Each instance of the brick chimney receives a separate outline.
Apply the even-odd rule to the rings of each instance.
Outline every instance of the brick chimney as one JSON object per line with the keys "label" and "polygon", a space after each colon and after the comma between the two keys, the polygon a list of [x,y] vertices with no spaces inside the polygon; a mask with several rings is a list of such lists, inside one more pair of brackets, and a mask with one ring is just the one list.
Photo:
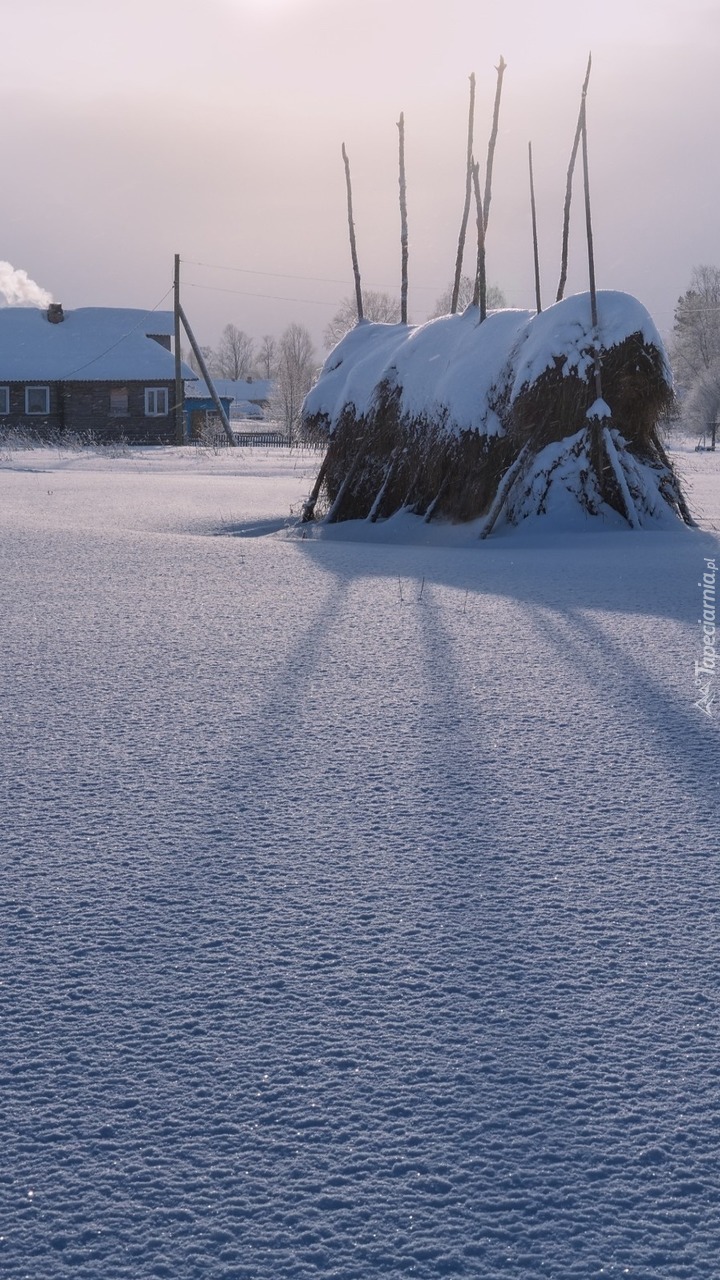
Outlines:
{"label": "brick chimney", "polygon": [[47,318],[50,323],[57,324],[62,323],[64,319],[64,314],[62,305],[58,303],[50,303],[47,312]]}

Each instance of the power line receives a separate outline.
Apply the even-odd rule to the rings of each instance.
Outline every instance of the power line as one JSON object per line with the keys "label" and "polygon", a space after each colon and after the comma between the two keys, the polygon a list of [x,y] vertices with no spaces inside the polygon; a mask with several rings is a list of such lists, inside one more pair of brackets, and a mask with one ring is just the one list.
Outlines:
{"label": "power line", "polygon": [[240,296],[299,303],[332,307],[337,307],[337,300],[324,300],[290,297],[279,295],[268,295],[261,293],[230,289],[225,287],[206,285],[184,281],[183,288],[193,288],[226,293]]}
{"label": "power line", "polygon": [[318,283],[324,283],[337,284],[349,287],[350,282],[345,280],[317,277],[311,277],[286,273],[270,272],[226,265],[204,263],[191,260],[180,259],[186,265],[193,265],[210,269],[282,279],[287,279]]}
{"label": "power line", "polygon": [[[347,279],[340,279],[321,277],[312,277],[287,273],[272,272],[229,265],[211,264],[182,258],[181,261],[186,265],[192,265],[208,269],[244,274],[249,274],[263,277],[340,285],[348,289],[352,288],[352,282]],[[379,284],[371,284],[367,287],[381,289],[399,291],[397,284],[393,285]],[[412,285],[413,289],[420,290],[434,291],[444,286],[430,285]],[[271,295],[252,294],[247,296],[267,297]],[[284,299],[282,300],[297,301],[294,299]],[[300,298],[298,301],[307,301]]]}

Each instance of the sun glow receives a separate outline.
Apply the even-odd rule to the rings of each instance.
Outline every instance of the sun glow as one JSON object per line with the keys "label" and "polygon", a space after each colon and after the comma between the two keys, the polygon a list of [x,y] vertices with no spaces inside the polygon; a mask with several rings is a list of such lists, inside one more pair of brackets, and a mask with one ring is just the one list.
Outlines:
{"label": "sun glow", "polygon": [[307,0],[226,0],[232,7],[241,10],[245,9],[257,14],[271,16],[286,11],[299,9],[307,4]]}

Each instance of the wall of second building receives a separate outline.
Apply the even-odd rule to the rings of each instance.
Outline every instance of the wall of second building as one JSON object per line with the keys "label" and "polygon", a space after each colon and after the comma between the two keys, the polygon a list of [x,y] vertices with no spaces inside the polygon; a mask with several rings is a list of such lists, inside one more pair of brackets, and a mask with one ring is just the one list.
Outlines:
{"label": "wall of second building", "polygon": [[[0,429],[7,427],[42,438],[69,435],[99,442],[125,441],[138,444],[175,444],[174,382],[158,380],[139,383],[74,382],[60,383],[4,383],[8,390],[9,412],[0,414]],[[26,392],[28,387],[47,388],[47,413],[28,413],[26,409]],[[162,393],[152,399],[167,404],[167,413],[147,414],[147,389]]]}
{"label": "wall of second building", "polygon": [[[175,388],[173,381],[156,381],[145,383],[64,383],[63,399],[65,431],[83,436],[88,435],[101,442],[122,440],[138,444],[175,444],[176,427],[173,409]],[[148,390],[165,393],[167,413],[151,414],[146,413],[146,394]],[[126,392],[124,401],[121,392]]]}

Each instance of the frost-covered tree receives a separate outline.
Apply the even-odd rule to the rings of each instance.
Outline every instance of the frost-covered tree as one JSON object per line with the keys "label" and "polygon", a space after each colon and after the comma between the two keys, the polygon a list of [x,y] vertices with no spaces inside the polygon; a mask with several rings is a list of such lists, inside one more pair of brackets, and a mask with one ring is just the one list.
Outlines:
{"label": "frost-covered tree", "polygon": [[254,340],[231,323],[224,328],[218,348],[214,355],[212,372],[224,378],[235,380],[246,380],[252,377],[254,362]]}
{"label": "frost-covered tree", "polygon": [[693,269],[689,288],[679,299],[675,309],[674,327],[671,345],[671,359],[676,379],[680,386],[689,389],[693,383],[720,360],[720,268],[701,264]]}
{"label": "frost-covered tree", "polygon": [[696,377],[682,403],[681,424],[691,434],[700,436],[705,435],[715,440],[720,422],[720,358]]}
{"label": "frost-covered tree", "polygon": [[[385,292],[368,290],[363,292],[363,319],[373,322],[398,323],[401,318],[401,302]],[[343,298],[340,307],[329,323],[324,334],[324,345],[328,350],[334,347],[357,322],[357,306],[355,296]]]}
{"label": "frost-covered tree", "polygon": [[[472,303],[474,292],[474,281],[467,275],[461,276],[457,307],[457,311],[461,313]],[[434,308],[429,317],[430,319],[449,314],[451,309],[453,282],[450,282],[445,290],[436,301]],[[506,307],[507,303],[504,294],[498,286],[492,284],[487,287],[487,311]]]}
{"label": "frost-covered tree", "polygon": [[316,354],[310,333],[305,326],[293,322],[284,332],[279,340],[275,373],[274,393],[271,405],[273,416],[279,417],[283,424],[289,440],[293,439],[299,420],[302,403],[314,380],[317,372]]}
{"label": "frost-covered tree", "polygon": [[670,345],[670,357],[681,406],[680,423],[689,433],[701,435],[713,431],[713,426],[720,418],[720,269],[706,264],[693,268],[690,286],[676,304],[673,333]]}

